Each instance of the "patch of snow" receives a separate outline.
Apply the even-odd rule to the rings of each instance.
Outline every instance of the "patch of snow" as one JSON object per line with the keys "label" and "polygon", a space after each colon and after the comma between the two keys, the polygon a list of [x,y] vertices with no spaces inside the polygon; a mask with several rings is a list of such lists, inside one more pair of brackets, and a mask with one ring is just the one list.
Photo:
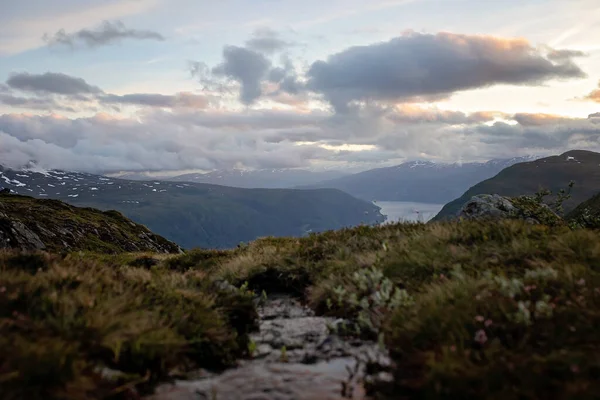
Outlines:
{"label": "patch of snow", "polygon": [[91,187],[90,189],[91,191],[95,191],[99,190],[99,189],[95,187]]}
{"label": "patch of snow", "polygon": [[23,187],[27,185],[15,179],[12,180],[8,177],[2,174],[0,175],[2,178],[8,184],[9,184],[13,185],[17,187]]}

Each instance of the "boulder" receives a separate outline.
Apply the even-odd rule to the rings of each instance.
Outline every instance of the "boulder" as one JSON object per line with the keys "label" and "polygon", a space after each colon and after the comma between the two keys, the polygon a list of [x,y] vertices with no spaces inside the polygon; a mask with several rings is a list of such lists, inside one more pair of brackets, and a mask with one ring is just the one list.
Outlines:
{"label": "boulder", "polygon": [[518,219],[534,224],[542,224],[552,226],[565,224],[563,219],[558,215],[547,205],[539,202],[532,197],[528,196],[522,196],[514,198],[510,198],[498,195],[483,194],[472,197],[468,202],[464,204],[458,214],[458,218],[471,220],[502,219]]}

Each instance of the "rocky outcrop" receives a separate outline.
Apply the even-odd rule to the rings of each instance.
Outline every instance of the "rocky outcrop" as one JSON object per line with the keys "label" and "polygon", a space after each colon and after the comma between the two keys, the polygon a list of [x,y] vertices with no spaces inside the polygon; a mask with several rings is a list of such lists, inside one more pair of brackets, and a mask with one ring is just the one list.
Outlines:
{"label": "rocky outcrop", "polygon": [[543,224],[552,226],[565,224],[563,219],[552,210],[548,205],[538,202],[532,197],[524,196],[513,198],[497,195],[482,194],[474,196],[466,203],[462,207],[458,214],[458,218],[473,220],[496,219],[518,219],[534,224]]}
{"label": "rocky outcrop", "polygon": [[0,249],[14,249],[26,251],[39,250],[54,252],[88,251],[109,253],[132,252],[179,253],[183,251],[179,246],[152,232],[145,227],[129,220],[120,213],[113,211],[103,212],[95,209],[74,207],[56,200],[36,199],[24,196],[2,194],[0,198]]}

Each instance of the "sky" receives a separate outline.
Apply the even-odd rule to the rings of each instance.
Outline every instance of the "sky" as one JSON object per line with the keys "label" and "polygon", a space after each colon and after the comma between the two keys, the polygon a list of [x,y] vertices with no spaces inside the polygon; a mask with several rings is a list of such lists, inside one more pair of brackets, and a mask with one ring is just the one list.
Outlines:
{"label": "sky", "polygon": [[443,162],[481,161],[527,155],[551,155],[574,149],[600,150],[600,3],[596,0],[160,0],[4,0],[0,2],[0,164],[16,168],[33,161],[42,167],[100,173],[125,171],[180,172],[231,169],[293,168],[362,170],[416,159]]}

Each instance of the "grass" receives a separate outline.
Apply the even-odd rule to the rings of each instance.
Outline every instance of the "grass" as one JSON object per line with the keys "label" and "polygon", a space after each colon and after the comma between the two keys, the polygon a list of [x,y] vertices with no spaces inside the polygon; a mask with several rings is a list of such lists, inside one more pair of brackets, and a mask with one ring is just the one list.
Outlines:
{"label": "grass", "polygon": [[[600,392],[600,319],[600,231],[569,227],[564,224],[534,225],[517,220],[489,222],[468,221],[357,227],[300,238],[264,238],[231,250],[194,250],[181,255],[75,253],[65,257],[6,253],[1,258],[0,292],[0,354],[10,354],[0,365],[0,391],[16,398],[104,398],[125,386],[143,389],[175,372],[202,366],[216,368],[230,365],[253,347],[246,337],[257,317],[249,293],[244,289],[232,293],[216,292],[210,282],[223,279],[238,287],[248,287],[256,293],[290,292],[302,297],[317,313],[345,318],[344,333],[379,339],[388,347],[394,362],[392,387],[374,384],[370,389],[382,399],[390,389],[392,398],[499,398],[503,399],[566,398],[595,398]],[[97,368],[121,371],[117,383],[102,377]]]}
{"label": "grass", "polygon": [[219,292],[211,288],[202,271],[179,273],[158,266],[150,269],[117,264],[118,255],[113,262],[98,260],[91,256],[78,255],[61,257],[39,253],[30,254],[2,253],[0,257],[0,340],[0,392],[5,399],[31,399],[64,398],[69,399],[106,398],[136,387],[141,391],[176,371],[201,367],[217,369],[229,366],[248,350],[248,331],[255,326],[256,313],[251,296],[241,292],[231,293]]}

